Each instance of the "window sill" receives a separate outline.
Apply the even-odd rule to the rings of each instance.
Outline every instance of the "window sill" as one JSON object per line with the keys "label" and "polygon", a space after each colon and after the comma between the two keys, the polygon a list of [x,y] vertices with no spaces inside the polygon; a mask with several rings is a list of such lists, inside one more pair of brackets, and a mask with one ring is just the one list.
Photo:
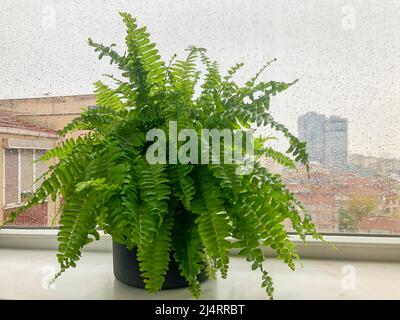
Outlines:
{"label": "window sill", "polygon": [[[26,250],[0,249],[0,299],[23,299],[48,300],[67,299],[73,300],[94,299],[133,299],[137,300],[146,299],[192,299],[187,289],[179,289],[162,291],[155,294],[151,294],[141,289],[132,288],[122,284],[114,278],[112,267],[112,254],[108,252],[84,252],[76,268],[71,268],[56,281],[53,287],[47,287],[48,281],[58,269],[57,260],[54,251],[44,250]],[[298,266],[296,271],[292,271],[281,261],[274,259],[267,259],[265,266],[273,278],[275,287],[275,299],[289,300],[294,299],[400,299],[400,293],[396,279],[400,278],[400,263],[353,261],[341,261],[310,259],[302,259],[303,268]],[[234,299],[238,300],[253,299],[266,299],[265,293],[260,286],[260,273],[256,271],[251,271],[251,265],[244,258],[232,256],[230,261],[229,277],[225,280],[219,278],[215,281],[209,280],[202,283],[202,299]]]}
{"label": "window sill", "polygon": [[3,207],[3,209],[15,209],[23,206],[23,203],[10,203],[12,204],[8,204]]}
{"label": "window sill", "polygon": [[[13,203],[4,205],[3,209],[7,210],[8,209],[15,209],[21,207],[26,203],[23,202],[19,202],[21,203]],[[40,206],[40,204],[44,204],[49,202],[49,200],[45,200],[45,201],[39,204]]]}
{"label": "window sill", "polygon": [[[324,236],[326,243],[309,238],[306,245],[303,245],[299,237],[295,235],[289,236],[297,243],[299,255],[303,258],[344,260],[387,261],[400,262],[400,237],[385,237],[334,235],[330,236],[328,235]],[[4,229],[0,231],[0,248],[38,250],[56,250],[58,245],[56,236],[59,231],[55,229]],[[112,252],[112,246],[111,237],[100,231],[100,240],[93,242],[86,247],[84,251],[95,251]],[[264,248],[265,256],[274,256],[274,251],[270,248]],[[237,254],[238,250],[232,250],[233,255]],[[334,245],[337,249],[333,249],[331,245]]]}
{"label": "window sill", "polygon": [[[163,291],[156,294],[150,294],[143,290],[125,286],[114,279],[112,268],[111,237],[101,232],[100,240],[88,245],[77,268],[72,268],[57,280],[54,287],[48,288],[46,283],[58,269],[56,255],[58,229],[2,229],[0,235],[0,299],[175,299],[191,299],[188,289],[182,289]],[[296,271],[292,272],[283,262],[273,258],[267,259],[265,266],[273,277],[276,289],[275,299],[400,299],[400,293],[395,279],[400,278],[400,238],[365,237],[359,236],[325,236],[325,239],[335,245],[338,250],[333,250],[328,244],[310,239],[307,246],[303,246],[297,237],[292,235],[293,240],[297,243],[303,267],[298,266]],[[235,256],[236,251],[232,250],[229,279],[213,281],[209,280],[203,283],[203,299],[266,299],[265,293],[259,286],[260,276],[258,272],[252,272],[248,263],[241,257]],[[354,287],[348,288],[343,286],[343,280],[350,271],[355,275]],[[273,256],[273,251],[265,247],[264,251],[267,256]]]}

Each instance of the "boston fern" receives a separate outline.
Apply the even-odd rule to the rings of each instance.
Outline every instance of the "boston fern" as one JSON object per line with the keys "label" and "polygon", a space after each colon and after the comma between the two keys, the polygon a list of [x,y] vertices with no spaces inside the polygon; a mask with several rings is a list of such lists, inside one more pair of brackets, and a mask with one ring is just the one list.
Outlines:
{"label": "boston fern", "polygon": [[[110,87],[100,82],[95,83],[97,108],[88,109],[59,132],[62,137],[75,131],[84,130],[85,134],[77,138],[65,138],[61,144],[48,152],[39,160],[51,162],[42,184],[25,205],[10,215],[6,223],[11,223],[28,208],[43,202],[48,198],[62,198],[59,212],[58,259],[61,269],[55,278],[70,267],[75,267],[84,246],[100,236],[97,230],[101,229],[112,236],[113,240],[130,248],[137,247],[141,273],[147,290],[154,292],[161,289],[171,256],[177,262],[182,276],[186,278],[193,296],[200,297],[199,274],[204,267],[212,279],[218,271],[224,279],[228,275],[229,250],[235,249],[250,262],[253,270],[258,269],[262,275],[262,285],[271,299],[273,294],[272,278],[263,267],[264,257],[262,247],[269,246],[275,250],[278,257],[294,270],[298,254],[285,229],[284,221],[289,220],[297,234],[305,241],[305,234],[311,234],[314,238],[321,239],[308,216],[302,213],[303,207],[283,184],[278,174],[273,174],[259,163],[260,156],[268,157],[280,164],[293,169],[299,163],[309,168],[305,145],[292,135],[285,126],[275,121],[269,111],[271,97],[288,88],[291,84],[273,81],[265,82],[257,81],[261,71],[242,86],[231,79],[242,64],[233,66],[225,76],[221,76],[217,63],[208,58],[204,49],[190,46],[185,60],[171,59],[167,64],[162,61],[154,43],[150,41],[145,27],[138,27],[136,19],[126,13],[120,13],[127,28],[125,54],[115,51],[115,45],[107,46],[96,43],[89,39],[88,43],[100,54],[98,58],[108,57],[120,70],[124,81],[108,75],[115,85]],[[176,122],[177,130],[192,129],[199,133],[201,129],[236,130],[250,128],[250,124],[268,127],[283,134],[291,145],[285,154],[264,145],[268,138],[257,137],[254,144],[255,163],[249,174],[236,174],[240,164],[207,163],[150,164],[146,159],[146,152],[151,144],[145,136],[150,129],[159,128],[168,132],[170,122]]]}

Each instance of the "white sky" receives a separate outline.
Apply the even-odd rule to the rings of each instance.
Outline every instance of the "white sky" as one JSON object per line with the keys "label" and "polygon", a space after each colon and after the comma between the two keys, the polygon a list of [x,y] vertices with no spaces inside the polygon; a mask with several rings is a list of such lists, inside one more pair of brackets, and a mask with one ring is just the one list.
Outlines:
{"label": "white sky", "polygon": [[48,92],[51,96],[92,93],[92,82],[101,79],[101,73],[112,73],[115,69],[108,66],[105,60],[99,62],[95,53],[86,45],[86,39],[90,36],[98,42],[123,44],[124,29],[117,11],[128,11],[137,17],[140,23],[146,25],[166,60],[173,53],[183,54],[183,50],[191,44],[207,48],[210,56],[219,61],[223,70],[237,62],[245,62],[246,66],[238,76],[241,81],[252,76],[265,61],[275,57],[279,60],[264,74],[264,79],[291,81],[299,77],[300,83],[272,101],[275,116],[293,130],[297,129],[297,116],[311,110],[329,115],[336,114],[348,118],[350,123],[350,152],[389,157],[400,157],[400,0],[355,0],[351,1],[329,0],[230,0],[173,0],[128,0],[124,1],[100,0],[0,0],[0,99],[32,97],[40,97]]}

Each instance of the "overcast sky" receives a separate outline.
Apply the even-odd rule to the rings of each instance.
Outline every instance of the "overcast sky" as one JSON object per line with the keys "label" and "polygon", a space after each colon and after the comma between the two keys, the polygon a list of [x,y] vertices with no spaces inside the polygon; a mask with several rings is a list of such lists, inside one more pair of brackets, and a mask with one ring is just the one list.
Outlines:
{"label": "overcast sky", "polygon": [[173,0],[129,0],[123,1],[101,0],[0,0],[0,99],[82,94],[92,93],[92,82],[101,79],[101,73],[112,73],[114,69],[109,67],[105,61],[100,62],[85,41],[90,35],[94,40],[108,44],[114,42],[123,47],[124,29],[117,11],[128,11],[137,17],[140,23],[147,26],[162,55],[167,60],[172,53],[182,54],[184,49],[191,44],[207,48],[210,56],[219,61],[223,69],[237,62],[244,62],[247,66],[237,75],[241,81],[253,75],[264,62],[274,58],[279,60],[264,74],[264,79],[291,81],[299,77],[300,83],[272,101],[272,107],[275,115],[292,130],[297,130],[297,117],[308,111],[315,111],[329,115],[336,114],[349,119],[350,152],[370,155],[400,158],[400,0],[360,0],[354,1],[324,0],[230,0]]}

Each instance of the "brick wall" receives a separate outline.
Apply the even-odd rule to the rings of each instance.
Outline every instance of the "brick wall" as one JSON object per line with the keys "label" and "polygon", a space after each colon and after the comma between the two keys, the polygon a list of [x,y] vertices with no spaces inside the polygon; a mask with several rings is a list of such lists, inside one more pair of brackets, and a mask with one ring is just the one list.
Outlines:
{"label": "brick wall", "polygon": [[[12,224],[10,225],[21,226],[27,226],[31,227],[38,226],[47,226],[47,219],[48,221],[47,212],[47,207],[48,207],[47,203],[39,205],[38,205],[26,211],[25,213],[18,217],[16,221]],[[16,209],[4,209],[3,214],[4,212],[4,220],[6,219],[11,212],[15,210]]]}

